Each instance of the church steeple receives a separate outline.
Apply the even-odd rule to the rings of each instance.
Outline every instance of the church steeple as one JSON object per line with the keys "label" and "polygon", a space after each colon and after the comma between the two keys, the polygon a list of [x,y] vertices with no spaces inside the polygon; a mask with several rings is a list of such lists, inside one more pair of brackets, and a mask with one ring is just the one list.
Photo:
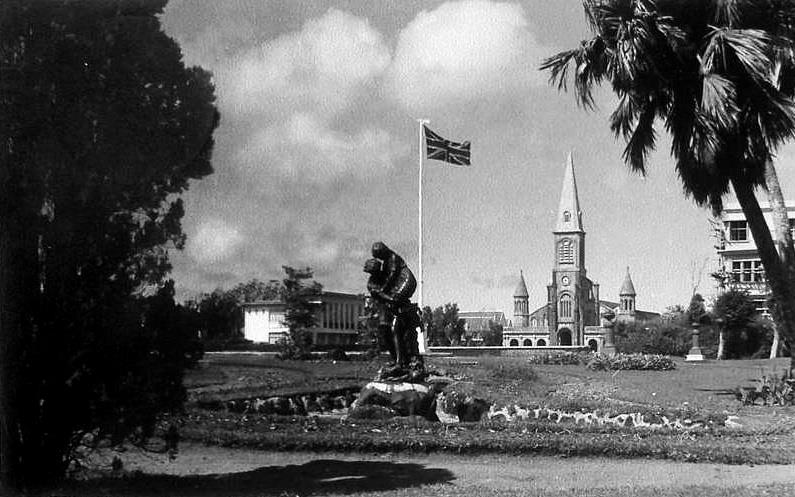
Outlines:
{"label": "church steeple", "polygon": [[619,291],[620,305],[618,313],[620,315],[627,315],[634,316],[635,312],[635,306],[636,294],[629,270],[628,266],[626,275],[622,285]]}
{"label": "church steeple", "polygon": [[572,154],[569,152],[566,165],[556,224],[554,233],[568,233],[583,232],[581,213],[576,182],[573,165]]}
{"label": "church steeple", "polygon": [[514,326],[521,327],[525,327],[529,326],[529,296],[522,271],[520,269],[520,277],[519,282],[514,293]]}

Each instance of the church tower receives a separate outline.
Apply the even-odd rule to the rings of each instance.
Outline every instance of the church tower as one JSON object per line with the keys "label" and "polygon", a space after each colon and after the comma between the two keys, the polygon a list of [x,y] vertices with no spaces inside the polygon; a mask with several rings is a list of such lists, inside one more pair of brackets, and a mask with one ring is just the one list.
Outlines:
{"label": "church tower", "polygon": [[514,300],[514,317],[513,326],[518,327],[525,327],[529,326],[529,296],[524,278],[521,269],[520,271],[520,279],[513,296]]}
{"label": "church tower", "polygon": [[624,280],[619,292],[620,303],[617,316],[622,316],[626,319],[627,317],[634,318],[635,314],[635,304],[636,294],[629,270],[627,266],[627,272]]}
{"label": "church tower", "polygon": [[549,344],[562,345],[581,345],[584,341],[584,327],[592,321],[591,316],[598,307],[594,305],[594,297],[592,283],[586,278],[585,259],[585,238],[572,157],[569,152],[564,171],[564,176],[556,222],[553,234],[555,259],[553,267],[552,284],[548,286],[548,308],[550,316]]}

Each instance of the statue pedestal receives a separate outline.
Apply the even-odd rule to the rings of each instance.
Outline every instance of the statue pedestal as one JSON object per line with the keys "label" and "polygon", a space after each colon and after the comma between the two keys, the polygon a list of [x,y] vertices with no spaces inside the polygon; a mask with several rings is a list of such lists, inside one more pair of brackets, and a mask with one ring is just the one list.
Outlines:
{"label": "statue pedestal", "polygon": [[692,328],[692,343],[691,348],[685,358],[685,361],[692,362],[697,362],[704,361],[704,357],[700,348],[699,341],[699,333],[700,335],[699,326],[697,323],[693,323]]}
{"label": "statue pedestal", "polygon": [[438,390],[436,384],[415,383],[400,381],[374,381],[365,385],[349,412],[348,416],[355,418],[385,418],[397,416],[420,416],[430,421],[439,421],[436,412],[436,397]]}

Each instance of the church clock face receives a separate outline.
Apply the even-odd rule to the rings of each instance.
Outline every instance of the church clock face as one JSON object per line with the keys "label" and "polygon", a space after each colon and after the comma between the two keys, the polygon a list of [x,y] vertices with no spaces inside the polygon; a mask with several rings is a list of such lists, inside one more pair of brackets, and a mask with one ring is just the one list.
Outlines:
{"label": "church clock face", "polygon": [[570,280],[568,276],[563,276],[561,280],[562,285],[564,286],[568,286],[570,282]]}

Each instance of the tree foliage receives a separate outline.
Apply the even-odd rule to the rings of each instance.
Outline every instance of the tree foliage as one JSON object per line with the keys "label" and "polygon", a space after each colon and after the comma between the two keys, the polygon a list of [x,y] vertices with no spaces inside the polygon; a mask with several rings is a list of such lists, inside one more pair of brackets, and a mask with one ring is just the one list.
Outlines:
{"label": "tree foliage", "polygon": [[315,327],[317,323],[318,304],[317,299],[322,291],[322,285],[312,280],[313,274],[311,268],[297,269],[287,266],[283,266],[286,276],[282,282],[283,290],[283,300],[285,304],[285,323],[289,331],[289,337],[283,347],[282,358],[303,359],[311,357],[312,343],[312,337],[311,328]]}
{"label": "tree foliage", "polygon": [[483,340],[483,345],[488,346],[501,346],[502,344],[503,330],[504,328],[502,324],[496,323],[492,320],[489,320],[488,325],[488,331],[483,332],[482,336]]}
{"label": "tree foliage", "polygon": [[761,347],[765,339],[766,332],[765,327],[765,322],[758,320],[759,314],[753,301],[745,291],[729,290],[720,295],[716,300],[712,312],[713,319],[725,334],[725,342],[724,359],[749,357],[755,354]]}
{"label": "tree foliage", "polygon": [[0,6],[0,286],[0,481],[13,487],[44,483],[62,476],[86,432],[118,440],[130,433],[149,434],[159,410],[177,407],[183,398],[181,372],[196,356],[194,324],[173,301],[173,286],[163,283],[169,268],[168,249],[182,249],[185,240],[180,221],[185,211],[179,195],[187,189],[190,181],[211,174],[212,133],[218,121],[210,75],[199,68],[185,68],[178,45],[163,33],[158,18],[165,0],[85,2],[68,0],[32,2],[9,0]]}
{"label": "tree foliage", "polygon": [[460,345],[462,337],[464,333],[464,320],[458,317],[459,310],[456,303],[447,303],[432,310],[429,306],[423,307],[422,317],[423,325],[430,343],[434,345]]}

